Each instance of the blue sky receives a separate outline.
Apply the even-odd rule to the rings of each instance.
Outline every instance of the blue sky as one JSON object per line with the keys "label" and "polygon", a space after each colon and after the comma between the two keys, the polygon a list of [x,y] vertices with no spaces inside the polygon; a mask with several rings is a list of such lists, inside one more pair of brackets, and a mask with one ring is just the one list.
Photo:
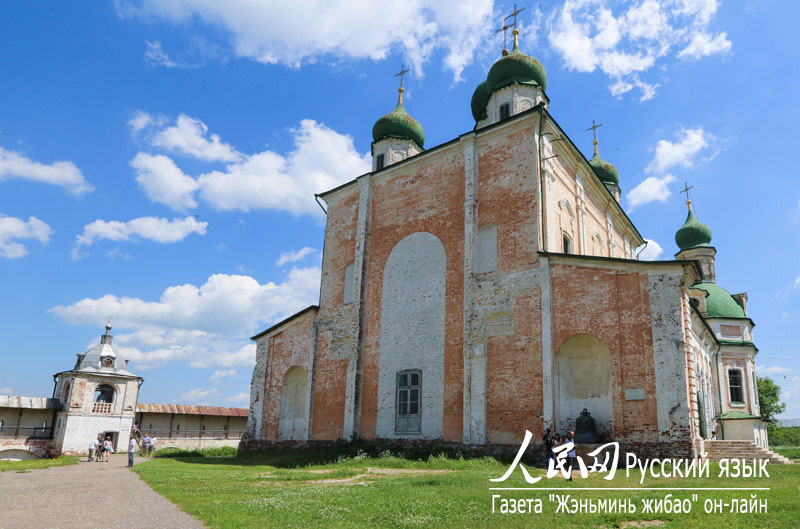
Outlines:
{"label": "blue sky", "polygon": [[[501,50],[501,38],[492,32],[512,4],[487,0],[354,3],[334,0],[310,10],[305,3],[179,0],[121,1],[104,3],[7,2],[0,5],[0,253],[0,393],[43,395],[52,391],[51,373],[71,367],[75,356],[96,339],[111,314],[115,343],[145,380],[141,401],[245,405],[254,352],[247,337],[317,299],[324,218],[312,195],[362,174],[368,167],[373,121],[393,108],[396,98],[396,73],[403,62],[412,66],[406,81],[406,107],[425,127],[428,148],[472,129],[469,98]],[[650,244],[650,257],[669,258],[676,252],[673,235],[686,216],[679,188],[690,182],[697,216],[713,229],[719,284],[733,292],[748,291],[761,371],[781,384],[789,408],[784,417],[800,417],[800,360],[794,331],[800,322],[800,186],[796,173],[800,41],[793,23],[800,15],[798,3],[773,1],[643,0],[632,2],[531,2],[520,16],[521,48],[542,60],[548,74],[552,113],[586,155],[591,154],[591,135],[584,131],[593,119],[604,124],[599,130],[601,154],[619,168],[625,207]]]}

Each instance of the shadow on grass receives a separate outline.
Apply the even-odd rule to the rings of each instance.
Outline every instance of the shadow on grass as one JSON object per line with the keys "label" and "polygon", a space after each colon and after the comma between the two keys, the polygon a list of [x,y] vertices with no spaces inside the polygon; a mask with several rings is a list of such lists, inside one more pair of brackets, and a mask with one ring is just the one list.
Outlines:
{"label": "shadow on grass", "polygon": [[[227,447],[196,450],[185,450],[170,448],[161,449],[155,454],[155,458],[165,458],[176,459],[182,463],[212,465],[261,465],[279,468],[295,468],[344,462],[350,460],[395,457],[412,461],[425,461],[433,457],[441,457],[457,460],[480,459],[489,457],[506,464],[512,463],[517,451],[499,450],[488,453],[484,450],[471,450],[462,446],[442,444],[401,444],[390,441],[366,441],[361,439],[350,441],[341,440],[327,443],[316,443],[312,446],[276,447],[257,451],[238,453],[233,447]],[[533,466],[541,459],[541,455],[530,449],[522,461]]]}

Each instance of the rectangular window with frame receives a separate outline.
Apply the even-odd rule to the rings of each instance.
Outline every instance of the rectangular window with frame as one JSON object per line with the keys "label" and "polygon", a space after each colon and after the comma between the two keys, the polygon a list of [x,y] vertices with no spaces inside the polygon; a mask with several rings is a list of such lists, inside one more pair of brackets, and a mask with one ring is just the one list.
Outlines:
{"label": "rectangular window with frame", "polygon": [[421,431],[421,370],[407,370],[397,373],[396,429],[397,433],[416,433]]}
{"label": "rectangular window with frame", "polygon": [[742,371],[739,369],[728,369],[729,393],[731,403],[743,404],[744,402],[742,382]]}
{"label": "rectangular window with frame", "polygon": [[376,170],[381,170],[384,168],[385,164],[385,155],[380,153],[377,157],[376,162]]}

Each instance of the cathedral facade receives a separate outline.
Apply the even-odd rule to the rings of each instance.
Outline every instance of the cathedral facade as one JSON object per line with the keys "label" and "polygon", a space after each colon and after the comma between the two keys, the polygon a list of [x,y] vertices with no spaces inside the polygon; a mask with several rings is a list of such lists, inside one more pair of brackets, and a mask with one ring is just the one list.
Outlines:
{"label": "cathedral facade", "polygon": [[471,445],[519,445],[527,429],[540,439],[546,427],[563,433],[574,428],[583,409],[592,415],[600,441],[617,441],[632,452],[693,457],[716,430],[720,438],[748,440],[766,447],[766,431],[759,415],[753,363],[756,352],[744,294],[732,296],[716,284],[711,233],[691,212],[675,238],[680,250],[673,261],[639,261],[636,252],[646,242],[620,205],[619,173],[597,153],[588,161],[550,114],[545,70],[539,61],[520,51],[515,30],[513,49],[494,64],[470,101],[476,128],[434,148],[424,149],[424,128],[404,110],[402,85],[396,109],[378,120],[373,129],[373,171],[317,196],[328,206],[319,302],[253,337],[257,347],[245,448],[286,441],[323,441],[344,438],[434,440]]}

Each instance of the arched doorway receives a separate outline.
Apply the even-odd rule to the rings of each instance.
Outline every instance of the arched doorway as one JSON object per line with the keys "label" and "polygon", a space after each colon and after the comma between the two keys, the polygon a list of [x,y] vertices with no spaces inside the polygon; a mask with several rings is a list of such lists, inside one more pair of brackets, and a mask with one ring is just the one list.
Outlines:
{"label": "arched doorway", "polygon": [[293,366],[286,372],[283,383],[281,395],[281,411],[279,423],[279,440],[306,440],[308,427],[307,414],[307,370],[300,366]]}
{"label": "arched doorway", "polygon": [[613,435],[612,381],[610,351],[603,341],[591,334],[576,334],[565,341],[557,352],[555,369],[556,377],[555,391],[556,401],[556,427],[562,434],[575,428],[576,420],[583,409],[587,409],[595,420],[596,428],[599,434]]}

